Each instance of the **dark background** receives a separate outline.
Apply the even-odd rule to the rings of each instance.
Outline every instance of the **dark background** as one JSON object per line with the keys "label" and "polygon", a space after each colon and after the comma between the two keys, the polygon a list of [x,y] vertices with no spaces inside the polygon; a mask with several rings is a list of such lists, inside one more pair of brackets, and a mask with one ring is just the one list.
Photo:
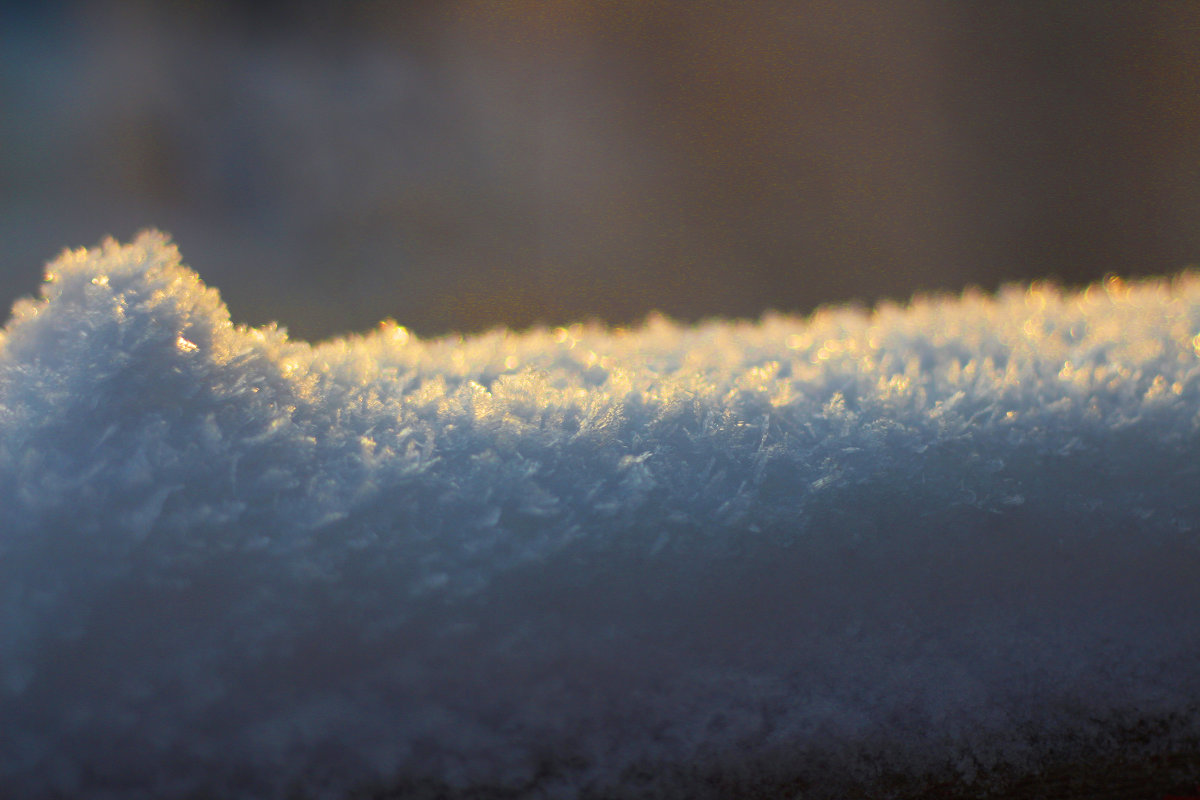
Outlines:
{"label": "dark background", "polygon": [[221,291],[239,322],[276,320],[304,338],[366,328],[388,316],[422,334],[597,317],[615,324],[636,320],[654,308],[683,319],[809,310],[818,305],[1047,276],[1075,284],[1111,273],[1165,274],[1200,262],[1200,3],[864,1],[789,2],[142,2],[0,2],[0,306],[36,289],[43,263],[61,250],[155,226],[174,234],[187,263]]}

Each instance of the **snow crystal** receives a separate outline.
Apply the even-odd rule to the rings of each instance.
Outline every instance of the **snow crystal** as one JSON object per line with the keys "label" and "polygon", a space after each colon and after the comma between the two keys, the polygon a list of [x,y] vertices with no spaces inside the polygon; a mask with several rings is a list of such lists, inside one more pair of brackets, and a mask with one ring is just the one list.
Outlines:
{"label": "snow crystal", "polygon": [[294,789],[332,798],[369,785],[553,796],[703,796],[721,781],[775,779],[819,793],[850,779],[866,786],[890,773],[948,774],[966,782],[1000,764],[1032,769],[1046,753],[1098,752],[1140,721],[1175,720],[1161,736],[1195,736],[1200,676],[1200,275],[1128,284],[1114,278],[1075,293],[1044,284],[853,310],[683,326],[655,316],[634,330],[581,326],[422,340],[390,321],[371,334],[309,345],[278,329],[240,327],[161,235],[147,232],[130,245],[67,252],[49,266],[40,298],[18,302],[0,341],[0,792],[6,797],[281,797]]}

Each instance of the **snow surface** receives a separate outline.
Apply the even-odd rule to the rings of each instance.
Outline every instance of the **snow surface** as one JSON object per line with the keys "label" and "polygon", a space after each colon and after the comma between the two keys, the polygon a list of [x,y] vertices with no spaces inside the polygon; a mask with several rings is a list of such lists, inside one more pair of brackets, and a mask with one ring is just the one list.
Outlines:
{"label": "snow surface", "polygon": [[278,797],[292,787],[330,798],[369,782],[512,790],[512,796],[701,796],[721,781],[767,775],[822,787],[899,772],[944,772],[966,782],[1000,764],[1032,769],[1048,753],[1103,752],[1141,720],[1175,720],[1150,744],[1196,735],[1200,682],[1200,275],[1128,285],[1114,278],[1076,294],[1045,284],[895,305],[685,327],[657,317],[630,331],[587,326],[419,340],[399,326],[315,345],[290,340],[280,328],[241,328],[159,233],[145,233],[133,244],[67,252],[50,265],[40,299],[19,301],[0,340],[0,787],[5,797]]}

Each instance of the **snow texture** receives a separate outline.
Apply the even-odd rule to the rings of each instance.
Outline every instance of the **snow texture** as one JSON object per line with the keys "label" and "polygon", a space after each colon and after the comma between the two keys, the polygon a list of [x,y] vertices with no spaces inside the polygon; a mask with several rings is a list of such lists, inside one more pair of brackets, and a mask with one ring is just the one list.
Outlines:
{"label": "snow texture", "polygon": [[1048,756],[1111,752],[1137,724],[1162,723],[1147,746],[1168,746],[1196,735],[1200,669],[1200,275],[1130,284],[1114,278],[1075,293],[1044,284],[876,307],[683,326],[653,316],[635,330],[584,326],[420,340],[390,321],[371,334],[309,345],[274,327],[240,327],[160,233],[145,233],[132,244],[66,252],[49,266],[40,298],[19,301],[0,339],[0,791],[7,798],[339,797],[371,785],[514,797],[704,796],[771,780],[819,795],[849,781],[868,786],[892,773],[948,775],[967,784],[996,767],[1032,769]]}

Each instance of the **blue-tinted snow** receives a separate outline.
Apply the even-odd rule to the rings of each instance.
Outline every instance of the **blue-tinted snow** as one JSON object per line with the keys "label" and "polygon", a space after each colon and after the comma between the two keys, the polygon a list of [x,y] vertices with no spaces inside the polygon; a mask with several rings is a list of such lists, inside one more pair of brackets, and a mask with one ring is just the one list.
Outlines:
{"label": "blue-tinted snow", "polygon": [[1122,746],[1113,733],[1139,721],[1175,718],[1174,736],[1194,734],[1200,679],[1200,276],[1125,285],[1114,279],[1075,294],[1044,285],[876,308],[684,327],[655,317],[633,331],[584,326],[420,341],[390,322],[371,334],[309,346],[274,328],[241,328],[160,234],[145,234],[131,245],[68,252],[50,265],[40,299],[19,302],[0,342],[0,778],[4,796],[182,797],[193,791],[272,798],[292,784],[332,795],[375,778],[433,779],[454,787],[517,787],[534,796],[633,795],[658,785],[699,797],[713,774],[867,780],[890,769],[944,771],[965,780],[997,764],[1031,765],[1047,753]]}

